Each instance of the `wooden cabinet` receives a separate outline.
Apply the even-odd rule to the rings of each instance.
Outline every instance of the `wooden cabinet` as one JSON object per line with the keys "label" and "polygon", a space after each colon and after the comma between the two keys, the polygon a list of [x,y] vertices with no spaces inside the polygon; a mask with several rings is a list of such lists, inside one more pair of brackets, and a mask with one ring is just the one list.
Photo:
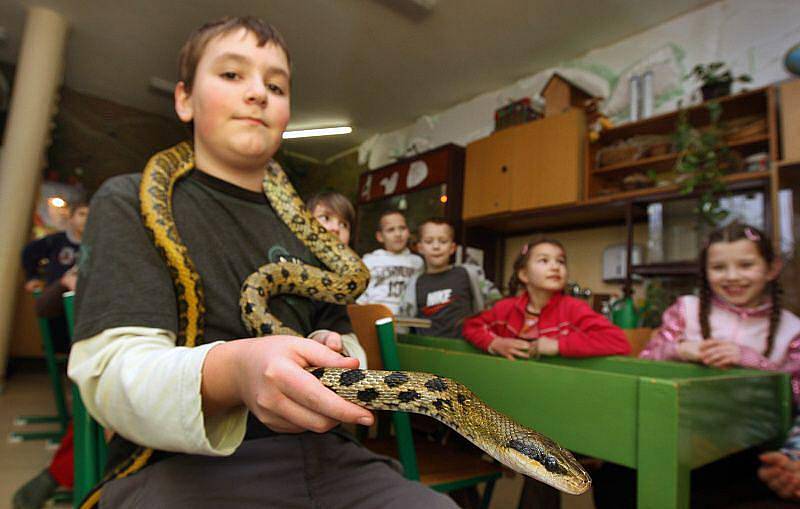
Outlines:
{"label": "wooden cabinet", "polygon": [[513,165],[512,160],[510,156],[517,128],[509,128],[467,145],[466,153],[463,210],[464,219],[480,217],[510,210],[511,198],[510,187],[510,171]]}
{"label": "wooden cabinet", "polygon": [[564,113],[500,131],[467,146],[466,154],[463,213],[464,219],[472,219],[507,212],[515,212],[577,202],[582,184],[583,150],[585,135],[585,119],[582,111],[575,109]]}

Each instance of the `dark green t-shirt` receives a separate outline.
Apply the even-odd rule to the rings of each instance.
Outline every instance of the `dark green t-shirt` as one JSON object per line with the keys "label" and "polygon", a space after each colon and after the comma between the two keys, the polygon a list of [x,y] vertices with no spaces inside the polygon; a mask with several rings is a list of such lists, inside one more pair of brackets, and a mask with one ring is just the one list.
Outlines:
{"label": "dark green t-shirt", "polygon": [[[201,278],[205,294],[205,329],[202,343],[251,337],[240,318],[239,298],[242,282],[264,264],[285,259],[318,264],[310,252],[292,233],[274,212],[263,194],[243,189],[195,170],[176,185],[173,196],[173,212],[178,231]],[[128,326],[154,327],[178,333],[178,304],[169,271],[142,224],[138,194],[141,176],[136,174],[116,177],[106,182],[94,196],[83,240],[76,301],[76,340],[88,338],[110,328]],[[278,296],[270,299],[270,311],[286,325],[305,335],[317,329],[327,329],[342,333],[353,332],[344,307],[318,302],[294,296]],[[270,435],[270,431],[251,416],[248,425],[247,439]]]}

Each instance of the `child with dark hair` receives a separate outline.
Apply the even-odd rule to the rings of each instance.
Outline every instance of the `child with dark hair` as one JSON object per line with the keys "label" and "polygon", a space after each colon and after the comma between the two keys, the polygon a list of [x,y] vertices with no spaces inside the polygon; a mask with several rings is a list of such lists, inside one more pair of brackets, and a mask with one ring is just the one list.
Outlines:
{"label": "child with dark hair", "polygon": [[414,279],[409,285],[406,298],[413,316],[417,315],[431,320],[431,328],[423,330],[424,334],[439,337],[461,338],[464,321],[467,317],[482,310],[488,305],[502,297],[498,289],[484,277],[481,267],[473,264],[452,265],[449,260],[456,250],[454,227],[444,218],[432,218],[420,223],[418,249],[425,261],[425,273]]}
{"label": "child with dark hair", "polygon": [[781,289],[777,279],[782,265],[775,255],[771,242],[763,232],[749,225],[736,222],[711,232],[700,254],[700,296],[681,296],[663,315],[661,325],[639,357],[660,360],[678,360],[701,363],[713,367],[741,366],[746,368],[785,371],[792,374],[795,400],[800,392],[800,319],[780,306]]}
{"label": "child with dark hair", "polygon": [[[781,290],[777,279],[781,268],[781,262],[775,255],[770,239],[757,228],[736,221],[712,232],[708,237],[700,254],[699,296],[690,295],[682,296],[664,312],[661,325],[639,356],[646,359],[694,362],[717,368],[738,366],[747,368],[791,372],[794,397],[798,399],[800,367],[800,319],[780,306]],[[757,451],[747,450],[692,471],[692,507],[716,508],[743,507],[785,507],[757,478],[756,472],[759,462]],[[633,470],[607,462],[602,468],[593,473],[595,505],[600,509],[623,509],[635,507],[635,474]],[[793,483],[780,484],[789,467],[796,465],[779,451],[761,456],[763,480],[779,494],[783,488],[791,492]]]}
{"label": "child with dark hair", "polygon": [[[306,207],[325,229],[335,234],[343,244],[349,245],[351,237],[350,237],[355,218],[355,210],[348,198],[340,193],[333,191],[329,191],[313,195],[306,203]],[[354,332],[349,333],[341,334],[343,353],[348,356],[359,359],[359,368],[367,369],[367,355]]]}
{"label": "child with dark hair", "polygon": [[567,357],[581,357],[629,354],[630,346],[622,331],[601,315],[593,311],[584,301],[562,294],[567,280],[566,254],[562,245],[557,240],[542,238],[525,244],[515,262],[509,286],[511,296],[498,302],[489,310],[466,320],[463,331],[464,337],[478,347],[491,353],[511,359],[543,355],[559,355]]}
{"label": "child with dark hair", "polygon": [[349,245],[351,238],[352,228],[355,223],[355,210],[352,204],[348,198],[342,194],[334,191],[326,191],[313,196],[307,201],[306,206],[313,216],[329,231],[337,235],[344,244]]}

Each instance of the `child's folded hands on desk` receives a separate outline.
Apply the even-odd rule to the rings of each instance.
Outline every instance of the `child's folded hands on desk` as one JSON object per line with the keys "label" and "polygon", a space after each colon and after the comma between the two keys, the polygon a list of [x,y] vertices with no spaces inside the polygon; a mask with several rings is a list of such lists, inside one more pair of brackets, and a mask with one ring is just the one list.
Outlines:
{"label": "child's folded hands on desk", "polygon": [[548,337],[542,337],[536,340],[532,340],[502,337],[497,337],[489,345],[488,351],[493,354],[502,356],[510,360],[517,358],[537,358],[542,355],[549,356],[559,355],[559,350],[558,341]]}
{"label": "child's folded hands on desk", "polygon": [[762,462],[762,464],[758,471],[758,477],[774,492],[782,498],[790,500],[800,500],[800,460],[794,460],[782,452],[772,451],[763,454],[759,457]]}

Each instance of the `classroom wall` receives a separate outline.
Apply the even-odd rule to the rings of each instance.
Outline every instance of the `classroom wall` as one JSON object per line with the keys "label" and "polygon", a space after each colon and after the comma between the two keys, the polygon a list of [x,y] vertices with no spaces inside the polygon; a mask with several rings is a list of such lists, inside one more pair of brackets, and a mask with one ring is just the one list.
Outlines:
{"label": "classroom wall", "polygon": [[[624,244],[628,238],[625,225],[546,233],[545,236],[557,240],[563,244],[567,254],[568,262],[569,281],[578,283],[583,288],[589,287],[594,293],[621,294],[621,286],[617,284],[608,284],[602,281],[602,259],[603,251],[609,246],[616,244]],[[507,238],[505,247],[507,255],[504,261],[505,285],[512,272],[512,267],[515,260],[525,242],[537,237],[537,235],[527,235]],[[647,224],[637,224],[634,228],[634,242],[642,243],[647,234]],[[641,285],[636,284],[637,298],[642,292]]]}
{"label": "classroom wall", "polygon": [[[608,46],[596,49],[552,68],[543,70],[502,88],[489,92],[440,112],[434,112],[401,129],[375,135],[360,146],[359,153],[360,161],[373,169],[387,164],[400,155],[413,143],[422,151],[450,143],[466,145],[493,132],[493,116],[496,109],[520,98],[536,96],[555,70],[592,93],[607,98],[605,111],[619,123],[628,117],[628,84],[631,76],[640,74],[649,69],[654,71],[655,112],[660,113],[674,110],[679,100],[686,104],[699,101],[696,84],[682,78],[694,65],[719,60],[729,63],[736,74],[749,73],[753,78],[752,88],[790,78],[782,63],[783,55],[792,46],[797,44],[800,31],[800,2],[793,0],[721,0]],[[733,91],[741,89],[741,84],[736,84]]]}

